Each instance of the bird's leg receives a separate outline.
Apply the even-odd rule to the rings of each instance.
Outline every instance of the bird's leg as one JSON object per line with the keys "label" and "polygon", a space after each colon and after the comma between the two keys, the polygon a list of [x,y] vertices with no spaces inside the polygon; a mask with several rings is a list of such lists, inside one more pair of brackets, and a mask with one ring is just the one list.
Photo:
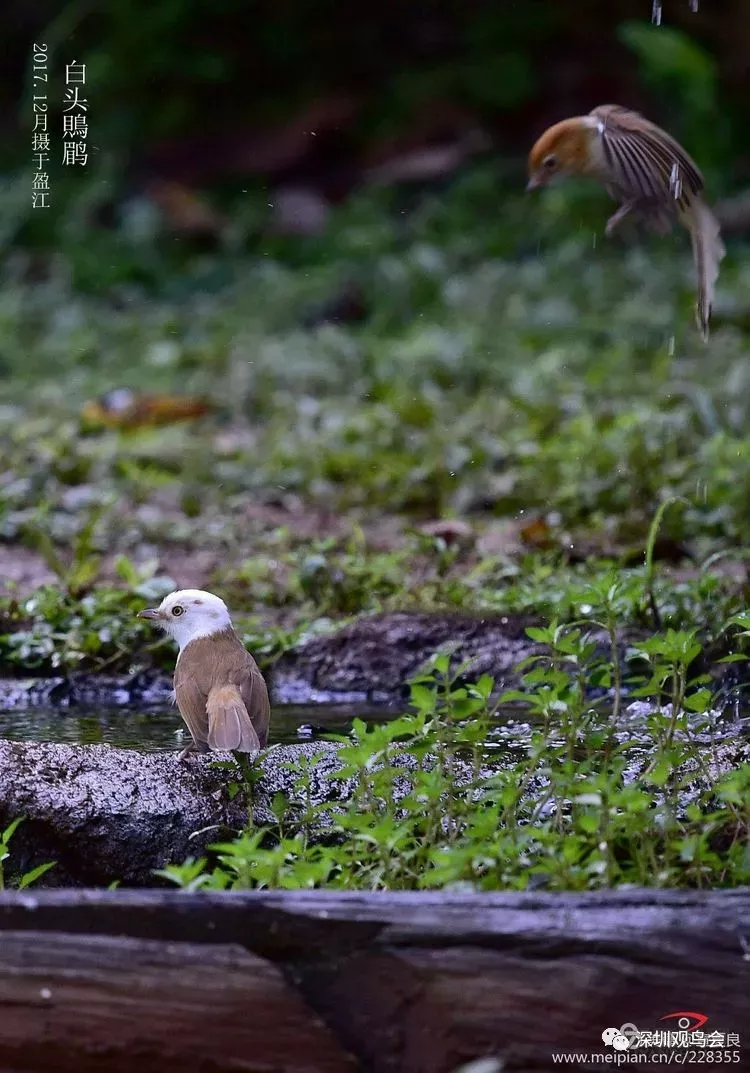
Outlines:
{"label": "bird's leg", "polygon": [[605,229],[605,236],[610,237],[616,228],[629,213],[636,207],[636,203],[633,199],[622,204],[618,210],[611,216],[607,222]]}
{"label": "bird's leg", "polygon": [[208,746],[203,743],[196,743],[195,740],[193,740],[178,754],[178,762],[183,762],[193,753],[201,753],[208,752]]}

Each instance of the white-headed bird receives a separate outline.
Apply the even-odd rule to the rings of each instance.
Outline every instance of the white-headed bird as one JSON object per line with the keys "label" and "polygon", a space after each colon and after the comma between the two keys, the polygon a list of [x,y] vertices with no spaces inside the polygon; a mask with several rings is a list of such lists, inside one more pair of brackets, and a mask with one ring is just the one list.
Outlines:
{"label": "white-headed bird", "polygon": [[137,616],[153,621],[170,634],[180,647],[174,674],[175,700],[194,742],[182,752],[181,758],[191,751],[236,751],[254,753],[267,745],[270,706],[266,684],[256,663],[234,631],[228,610],[223,600],[208,591],[189,589],[174,592],[165,597],[158,608],[142,610]]}

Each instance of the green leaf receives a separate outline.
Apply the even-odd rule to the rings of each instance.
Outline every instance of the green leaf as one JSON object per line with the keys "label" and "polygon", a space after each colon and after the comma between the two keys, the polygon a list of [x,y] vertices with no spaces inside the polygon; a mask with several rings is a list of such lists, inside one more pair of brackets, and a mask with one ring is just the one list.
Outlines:
{"label": "green leaf", "polygon": [[419,684],[413,684],[410,689],[410,699],[412,704],[420,710],[429,712],[434,710],[436,701],[436,694],[435,690]]}
{"label": "green leaf", "polygon": [[10,841],[18,827],[23,821],[24,817],[20,817],[13,820],[0,835],[0,845],[4,844],[7,845]]}
{"label": "green leaf", "polygon": [[31,885],[49,870],[55,866],[55,862],[46,862],[38,866],[23,874],[18,883],[18,889],[22,890]]}

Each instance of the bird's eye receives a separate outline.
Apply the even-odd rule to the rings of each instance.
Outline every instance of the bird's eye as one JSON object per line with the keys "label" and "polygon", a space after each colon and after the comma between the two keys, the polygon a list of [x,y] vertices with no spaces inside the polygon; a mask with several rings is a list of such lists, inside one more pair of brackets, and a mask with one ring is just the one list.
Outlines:
{"label": "bird's eye", "polygon": [[543,159],[542,164],[545,169],[550,170],[555,167],[557,162],[554,154],[551,154]]}
{"label": "bird's eye", "polygon": [[172,616],[178,617],[184,614],[184,608],[179,605],[175,605],[172,609]]}

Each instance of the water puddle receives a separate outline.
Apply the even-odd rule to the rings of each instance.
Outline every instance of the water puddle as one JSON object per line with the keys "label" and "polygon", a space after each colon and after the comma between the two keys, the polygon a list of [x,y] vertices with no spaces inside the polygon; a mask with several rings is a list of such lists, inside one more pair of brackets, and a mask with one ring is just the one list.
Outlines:
{"label": "water puddle", "polygon": [[[0,738],[19,741],[76,744],[103,744],[145,751],[178,750],[189,744],[189,735],[177,710],[167,699],[165,690],[141,698],[110,692],[110,703],[82,695],[72,703],[67,696],[58,702],[49,693],[34,692],[37,683],[6,683],[5,696],[0,687]],[[332,734],[347,736],[356,717],[370,723],[382,723],[409,711],[408,701],[389,705],[353,700],[330,702],[273,704],[269,744],[288,744],[320,739]],[[691,728],[692,740],[710,747],[724,740],[749,740],[750,732],[747,698],[736,693],[711,717],[690,717],[703,725]],[[535,720],[524,707],[511,703],[496,714],[485,748],[490,752],[522,750],[528,746]],[[653,733],[648,724],[651,704],[636,701],[621,711],[617,737],[648,750],[653,744]],[[607,723],[607,702],[600,699],[593,722]],[[560,744],[553,733],[550,744]]]}
{"label": "water puddle", "polygon": [[[108,744],[119,747],[153,751],[181,749],[189,743],[189,735],[177,710],[171,704],[151,707],[106,706],[102,705],[62,707],[50,704],[0,710],[0,739],[71,744]],[[328,705],[317,704],[308,706],[288,705],[273,706],[269,743],[295,743],[312,740],[328,734],[346,734],[357,716],[365,721],[380,722],[403,713],[403,707],[391,709],[364,705],[344,704]]]}

